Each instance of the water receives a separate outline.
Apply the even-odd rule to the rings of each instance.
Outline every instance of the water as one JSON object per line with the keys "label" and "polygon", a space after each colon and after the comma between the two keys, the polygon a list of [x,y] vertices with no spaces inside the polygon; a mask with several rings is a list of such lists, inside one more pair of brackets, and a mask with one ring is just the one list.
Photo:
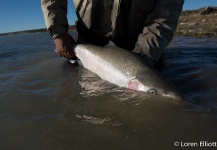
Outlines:
{"label": "water", "polygon": [[[159,71],[178,88],[185,95],[186,99],[183,104],[174,103],[155,96],[151,97],[144,96],[144,94],[139,92],[133,92],[116,86],[102,80],[92,73],[78,66],[73,66],[65,62],[64,58],[59,58],[53,50],[55,49],[53,42],[47,33],[36,33],[34,34],[20,34],[16,35],[0,36],[0,57],[1,61],[0,86],[0,149],[9,150],[40,150],[38,149],[48,150],[120,150],[124,149],[129,150],[160,149],[165,150],[185,147],[187,149],[193,147],[203,149],[211,149],[215,146],[205,146],[200,143],[204,141],[213,142],[217,142],[217,48],[217,39],[208,38],[176,37],[174,39],[165,52],[166,61],[164,67]],[[174,144],[180,144],[176,147]]]}

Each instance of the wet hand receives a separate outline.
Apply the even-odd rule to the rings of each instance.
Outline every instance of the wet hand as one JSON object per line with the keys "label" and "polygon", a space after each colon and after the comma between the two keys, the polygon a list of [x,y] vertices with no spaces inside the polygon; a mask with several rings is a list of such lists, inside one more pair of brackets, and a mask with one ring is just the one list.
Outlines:
{"label": "wet hand", "polygon": [[54,42],[56,46],[57,51],[60,57],[64,57],[68,59],[74,59],[76,57],[72,49],[73,45],[74,43],[75,45],[75,42],[73,38],[70,34],[66,33],[62,34],[61,34],[57,36],[54,40]]}

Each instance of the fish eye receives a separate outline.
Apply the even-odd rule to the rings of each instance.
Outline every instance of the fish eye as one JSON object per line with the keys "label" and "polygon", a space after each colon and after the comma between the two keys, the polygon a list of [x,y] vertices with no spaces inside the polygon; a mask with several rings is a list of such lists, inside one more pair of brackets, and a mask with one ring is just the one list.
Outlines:
{"label": "fish eye", "polygon": [[148,93],[153,94],[157,94],[157,91],[153,89],[150,89],[148,92]]}

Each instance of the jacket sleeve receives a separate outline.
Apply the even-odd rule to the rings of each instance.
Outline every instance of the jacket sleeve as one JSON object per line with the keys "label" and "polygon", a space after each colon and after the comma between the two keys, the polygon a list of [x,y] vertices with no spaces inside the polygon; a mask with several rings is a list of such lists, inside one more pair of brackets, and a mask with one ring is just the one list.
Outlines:
{"label": "jacket sleeve", "polygon": [[139,35],[138,40],[136,43],[134,51],[135,53],[139,53],[146,56],[146,57],[150,58],[156,63],[160,57],[163,51],[169,43],[173,37],[178,21],[182,8],[184,1],[185,0],[157,0],[155,4],[155,6],[153,10],[148,16],[145,22],[145,23],[142,34]]}
{"label": "jacket sleeve", "polygon": [[43,12],[46,25],[47,29],[51,31],[56,34],[64,33],[68,32],[68,26],[69,28],[67,17],[67,0],[41,0],[41,7]]}

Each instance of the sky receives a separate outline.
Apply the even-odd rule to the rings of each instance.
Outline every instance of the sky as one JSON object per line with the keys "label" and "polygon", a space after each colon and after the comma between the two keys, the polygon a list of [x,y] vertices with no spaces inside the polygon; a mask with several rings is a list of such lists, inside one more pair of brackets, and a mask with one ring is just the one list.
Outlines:
{"label": "sky", "polygon": [[[0,4],[0,33],[5,33],[19,31],[35,29],[46,28],[43,15],[40,4],[40,0],[2,0]],[[183,5],[183,10],[192,10],[208,6],[213,6],[217,7],[217,0],[185,0],[184,7]],[[68,0],[68,20],[70,25],[74,24],[76,17],[74,10],[73,3],[72,5],[72,0]]]}

